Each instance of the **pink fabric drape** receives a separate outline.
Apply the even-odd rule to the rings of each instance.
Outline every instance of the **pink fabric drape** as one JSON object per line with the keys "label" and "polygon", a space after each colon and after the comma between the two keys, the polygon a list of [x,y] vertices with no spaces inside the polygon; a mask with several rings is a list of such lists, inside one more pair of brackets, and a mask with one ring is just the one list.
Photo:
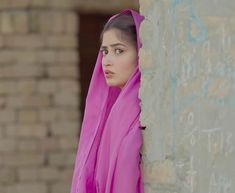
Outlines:
{"label": "pink fabric drape", "polygon": [[[135,69],[125,86],[121,89],[115,87],[111,87],[106,84],[105,78],[102,69],[102,65],[101,61],[102,57],[101,52],[99,52],[86,99],[85,111],[81,130],[80,139],[77,151],[73,176],[70,193],[144,193],[143,184],[140,166],[141,161],[140,154],[140,150],[142,143],[141,127],[139,119],[140,111],[140,101],[138,95],[140,84],[140,74],[138,60],[137,60]],[[126,9],[108,19],[110,20],[119,14],[131,13],[135,22],[137,33],[137,42],[138,50],[142,45],[139,36],[139,27],[144,17],[134,10]]]}

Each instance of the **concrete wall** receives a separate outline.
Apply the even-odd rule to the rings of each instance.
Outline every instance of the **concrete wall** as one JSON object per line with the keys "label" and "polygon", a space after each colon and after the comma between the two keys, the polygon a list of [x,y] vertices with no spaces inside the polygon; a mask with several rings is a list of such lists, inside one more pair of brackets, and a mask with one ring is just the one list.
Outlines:
{"label": "concrete wall", "polygon": [[145,188],[145,193],[235,193],[235,142],[234,138],[235,132],[235,29],[235,1],[231,0],[218,1],[214,0],[140,0],[140,12],[146,17],[141,27],[141,38],[143,42],[143,48],[140,52],[140,60],[142,75],[142,79],[140,96],[142,100],[141,122],[148,127],[143,132],[144,137],[143,156],[143,165]]}

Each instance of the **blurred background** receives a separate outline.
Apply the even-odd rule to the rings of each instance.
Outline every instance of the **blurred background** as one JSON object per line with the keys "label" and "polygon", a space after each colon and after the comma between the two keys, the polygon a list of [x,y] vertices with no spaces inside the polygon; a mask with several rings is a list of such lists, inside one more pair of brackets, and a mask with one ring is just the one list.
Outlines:
{"label": "blurred background", "polygon": [[99,46],[99,34],[104,24],[109,17],[124,8],[132,8],[138,10],[138,1],[79,0],[0,0],[0,193],[69,193],[76,150],[78,143],[86,96],[92,72],[95,64]]}
{"label": "blurred background", "polygon": [[87,91],[99,48],[99,35],[104,24],[110,16],[125,8],[133,8],[146,17],[140,27],[140,36],[143,46],[139,52],[141,79],[140,97],[141,101],[141,124],[147,127],[143,132],[142,164],[145,193],[235,193],[235,141],[234,137],[235,95],[235,0],[229,0],[148,0],[132,1],[120,0],[116,1],[106,0],[0,0],[0,193],[69,193],[76,151],[79,139]]}

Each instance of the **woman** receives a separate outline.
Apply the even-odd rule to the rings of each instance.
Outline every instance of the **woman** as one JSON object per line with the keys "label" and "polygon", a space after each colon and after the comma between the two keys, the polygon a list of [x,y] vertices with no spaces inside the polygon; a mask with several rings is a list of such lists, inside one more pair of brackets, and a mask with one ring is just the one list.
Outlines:
{"label": "woman", "polygon": [[139,26],[144,17],[135,11],[129,9],[125,9],[109,19],[101,33],[101,44],[86,100],[86,106],[82,125],[79,145],[77,153],[71,189],[71,193],[143,193],[143,185],[140,164],[141,163],[140,150],[142,143],[141,127],[139,119],[140,111],[140,101],[138,97],[138,93],[140,84],[140,74],[138,62],[138,52],[141,46],[139,35]]}

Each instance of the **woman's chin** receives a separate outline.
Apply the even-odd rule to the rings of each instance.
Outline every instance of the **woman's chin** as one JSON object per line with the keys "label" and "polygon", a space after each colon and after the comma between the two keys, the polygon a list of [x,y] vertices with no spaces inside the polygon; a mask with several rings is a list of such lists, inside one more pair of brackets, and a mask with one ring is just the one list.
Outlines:
{"label": "woman's chin", "polygon": [[115,87],[118,86],[118,85],[109,81],[106,81],[107,85],[111,87]]}
{"label": "woman's chin", "polygon": [[114,81],[110,79],[106,79],[106,82],[108,86],[110,86],[115,87],[119,85]]}
{"label": "woman's chin", "polygon": [[107,85],[111,87],[117,87],[121,89],[123,88],[123,85],[122,84],[118,84],[114,82],[110,81],[106,81]]}

